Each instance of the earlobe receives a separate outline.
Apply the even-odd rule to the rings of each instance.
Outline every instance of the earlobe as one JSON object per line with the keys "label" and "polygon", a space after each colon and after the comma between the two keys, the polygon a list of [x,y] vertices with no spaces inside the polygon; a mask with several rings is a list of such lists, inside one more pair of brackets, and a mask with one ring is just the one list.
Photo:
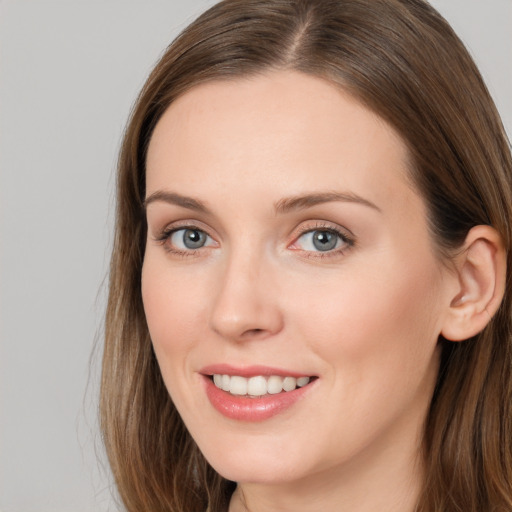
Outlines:
{"label": "earlobe", "polygon": [[453,341],[462,341],[474,336],[483,330],[499,307],[505,291],[506,271],[506,253],[499,233],[493,227],[480,225],[471,229],[466,238],[462,251],[455,259],[455,264],[457,276],[457,289],[451,300],[441,333],[445,339]]}

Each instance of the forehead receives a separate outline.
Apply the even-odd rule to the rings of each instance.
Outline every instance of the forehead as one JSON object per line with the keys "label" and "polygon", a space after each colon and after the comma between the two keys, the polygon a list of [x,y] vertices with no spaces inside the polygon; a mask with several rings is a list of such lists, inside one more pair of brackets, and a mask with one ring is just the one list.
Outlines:
{"label": "forehead", "polygon": [[408,152],[401,138],[387,123],[340,88],[320,78],[292,71],[276,71],[264,75],[226,81],[216,81],[196,86],[172,103],[156,126],[149,147],[147,161],[147,193],[163,187],[192,187],[200,193],[211,191],[212,185],[222,183],[226,188],[234,182],[270,196],[272,191],[293,195],[314,189],[346,189],[359,194],[365,194],[373,202],[384,203],[399,192],[397,185],[409,190],[407,166]]}

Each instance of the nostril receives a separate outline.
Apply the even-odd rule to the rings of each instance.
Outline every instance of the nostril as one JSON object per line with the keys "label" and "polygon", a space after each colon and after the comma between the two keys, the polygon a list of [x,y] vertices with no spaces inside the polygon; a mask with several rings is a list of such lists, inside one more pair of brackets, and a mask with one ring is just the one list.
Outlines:
{"label": "nostril", "polygon": [[250,337],[256,337],[265,332],[265,330],[260,328],[256,328],[252,329],[249,329],[244,332],[242,336],[247,338]]}

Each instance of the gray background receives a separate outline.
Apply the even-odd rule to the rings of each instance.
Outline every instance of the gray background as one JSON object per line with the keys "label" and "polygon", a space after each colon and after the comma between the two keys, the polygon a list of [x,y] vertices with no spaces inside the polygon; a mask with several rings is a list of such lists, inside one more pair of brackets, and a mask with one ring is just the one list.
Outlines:
{"label": "gray background", "polygon": [[[111,496],[109,471],[101,466],[102,452],[96,424],[96,404],[101,346],[94,351],[95,340],[101,340],[107,266],[113,210],[114,166],[122,132],[129,109],[149,70],[170,40],[191,20],[213,1],[204,0],[47,0],[0,0],[0,417],[0,512],[80,512],[118,510]],[[501,112],[509,135],[512,129],[512,0],[435,0],[434,4],[449,19],[476,59]]]}

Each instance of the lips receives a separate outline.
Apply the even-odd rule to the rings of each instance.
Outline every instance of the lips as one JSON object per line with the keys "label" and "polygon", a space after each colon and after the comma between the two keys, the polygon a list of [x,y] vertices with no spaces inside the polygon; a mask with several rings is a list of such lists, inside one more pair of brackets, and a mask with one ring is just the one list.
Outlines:
{"label": "lips", "polygon": [[230,419],[253,422],[269,419],[291,407],[303,398],[315,385],[316,377],[280,369],[268,367],[254,367],[235,368],[228,365],[216,365],[201,369],[207,397],[214,408],[224,416]]}

